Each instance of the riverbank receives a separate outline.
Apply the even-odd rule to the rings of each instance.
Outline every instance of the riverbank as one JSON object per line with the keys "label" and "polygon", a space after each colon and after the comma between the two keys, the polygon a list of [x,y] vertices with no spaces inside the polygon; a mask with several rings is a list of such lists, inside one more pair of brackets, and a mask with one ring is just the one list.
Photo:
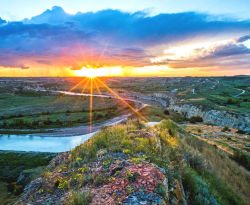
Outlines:
{"label": "riverbank", "polygon": [[[83,143],[95,134],[99,130],[103,127],[112,125],[117,124],[128,119],[132,115],[131,111],[130,113],[116,117],[102,124],[98,125],[93,125],[90,131],[90,126],[81,126],[77,127],[56,129],[51,133],[37,133],[22,135],[1,135],[0,140],[0,150],[28,151],[51,152],[55,153],[69,151],[75,147]],[[146,104],[142,104],[140,108],[136,109],[138,111],[148,106]]]}

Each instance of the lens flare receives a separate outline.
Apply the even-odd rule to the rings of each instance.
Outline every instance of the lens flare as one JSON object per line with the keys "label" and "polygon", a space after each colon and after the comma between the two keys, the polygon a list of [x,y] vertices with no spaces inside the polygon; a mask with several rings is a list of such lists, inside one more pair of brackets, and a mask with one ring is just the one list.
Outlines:
{"label": "lens flare", "polygon": [[[92,71],[88,73],[89,77],[85,78],[68,90],[68,92],[71,92],[78,87],[82,85],[82,88],[81,93],[83,94],[86,88],[88,87],[89,89],[89,133],[93,132],[92,131],[93,123],[93,101],[94,85],[101,98],[106,96],[100,96],[103,95],[100,89],[100,87],[104,87],[114,96],[113,98],[121,101],[128,107],[137,115],[142,119],[145,121],[149,121],[142,115],[132,106],[124,99],[113,90],[105,83],[94,74],[96,73],[91,73]],[[81,98],[80,98],[76,101],[76,105],[78,103]],[[105,103],[104,99],[102,99],[103,101],[103,103]],[[64,93],[64,95],[59,98],[61,98],[65,95]],[[91,69],[94,70],[96,69]]]}
{"label": "lens flare", "polygon": [[136,110],[125,100],[114,91],[107,85],[102,81],[101,80],[97,78],[98,81],[110,92],[116,97],[122,101],[124,103],[134,112],[140,117],[144,120],[147,121],[147,119],[143,116]]}
{"label": "lens flare", "polygon": [[89,126],[89,131],[91,134],[92,130],[92,117],[93,103],[93,80],[91,77],[90,82],[90,115],[89,116],[90,118],[89,121],[90,119],[89,123],[90,121]]}

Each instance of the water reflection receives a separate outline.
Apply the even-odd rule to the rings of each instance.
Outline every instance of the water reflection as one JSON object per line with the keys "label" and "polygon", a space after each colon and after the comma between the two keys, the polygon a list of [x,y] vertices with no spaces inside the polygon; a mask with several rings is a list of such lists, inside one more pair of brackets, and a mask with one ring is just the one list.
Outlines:
{"label": "water reflection", "polygon": [[61,152],[68,151],[84,142],[85,141],[95,134],[96,133],[92,133],[84,135],[71,137],[45,137],[26,135],[0,135],[0,150],[6,150],[25,151],[29,151],[50,152]]}

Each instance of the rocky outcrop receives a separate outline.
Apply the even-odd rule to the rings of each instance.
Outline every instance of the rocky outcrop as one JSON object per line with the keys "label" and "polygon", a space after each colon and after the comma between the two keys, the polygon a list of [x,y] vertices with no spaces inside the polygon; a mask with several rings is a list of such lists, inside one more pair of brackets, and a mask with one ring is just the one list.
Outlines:
{"label": "rocky outcrop", "polygon": [[194,116],[198,116],[202,117],[204,122],[206,123],[210,123],[215,125],[227,127],[230,127],[243,130],[247,132],[250,132],[250,115],[248,114],[243,114],[225,111],[211,109],[211,110],[204,109],[201,105],[197,106],[198,105],[188,104],[178,104],[184,100],[178,98],[170,92],[171,93],[155,93],[153,97],[152,98],[153,101],[157,101],[159,103],[164,107],[168,107],[169,109],[182,114],[188,118],[190,118]]}
{"label": "rocky outcrop", "polygon": [[184,105],[178,104],[170,103],[168,107],[172,110],[176,112],[182,113],[185,116],[189,118],[193,116],[198,116],[202,117],[204,122],[226,127],[231,127],[233,128],[245,130],[245,131],[250,132],[250,115],[248,114],[244,114],[230,113],[226,111],[212,110],[207,110],[209,111],[203,110],[203,108],[202,107],[198,107],[190,104],[182,104]]}
{"label": "rocky outcrop", "polygon": [[[186,204],[184,190],[183,190],[181,181],[176,180],[173,189],[169,190],[169,184],[165,169],[161,168],[149,162],[140,159],[140,161],[135,161],[136,158],[130,158],[129,155],[119,152],[107,152],[107,150],[99,150],[97,153],[97,160],[88,166],[88,171],[85,171],[86,168],[81,168],[71,170],[69,170],[69,162],[67,159],[68,153],[62,153],[52,160],[48,168],[52,172],[32,181],[29,185],[25,187],[24,192],[20,199],[16,203],[17,205],[26,204],[34,205],[53,204],[57,205],[66,204],[71,197],[72,193],[71,190],[76,188],[81,192],[90,191],[92,196],[90,204],[101,204],[105,205],[112,204],[133,204],[158,204],[160,205],[169,204],[170,200],[174,204]],[[61,169],[57,169],[59,164],[59,167],[66,166]],[[64,186],[66,182],[68,186]],[[60,181],[58,185],[58,180]],[[79,187],[83,185],[80,189]]]}

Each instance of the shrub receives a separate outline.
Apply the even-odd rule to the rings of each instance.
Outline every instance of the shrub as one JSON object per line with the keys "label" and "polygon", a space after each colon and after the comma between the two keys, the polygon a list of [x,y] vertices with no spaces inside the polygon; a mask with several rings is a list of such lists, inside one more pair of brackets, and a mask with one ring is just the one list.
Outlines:
{"label": "shrub", "polygon": [[205,168],[204,159],[203,159],[198,155],[192,155],[191,153],[187,153],[185,156],[186,159],[189,165],[199,173],[201,173]]}
{"label": "shrub", "polygon": [[244,134],[247,133],[243,130],[239,130],[241,129],[237,130],[236,134],[237,133],[240,134]]}
{"label": "shrub", "polygon": [[20,185],[15,182],[14,182],[8,185],[8,187],[9,191],[13,192],[16,196],[20,195],[23,191],[23,189],[22,185]]}
{"label": "shrub", "polygon": [[136,181],[136,180],[139,175],[137,172],[136,172],[132,174],[130,171],[126,170],[125,170],[127,173],[127,177],[129,181],[129,182],[133,182]]}
{"label": "shrub", "polygon": [[101,185],[105,180],[105,177],[102,175],[97,175],[94,179],[94,184],[97,186]]}
{"label": "shrub", "polygon": [[61,125],[64,123],[59,119],[57,119],[56,122],[56,124]]}
{"label": "shrub", "polygon": [[40,114],[42,115],[49,115],[51,113],[47,111],[48,112],[45,111]]}
{"label": "shrub", "polygon": [[164,114],[167,115],[169,115],[169,113],[170,115],[169,110],[164,110]]}
{"label": "shrub", "polygon": [[103,118],[103,115],[99,113],[97,114],[98,113],[94,113],[93,117],[95,120],[99,120]]}
{"label": "shrub", "polygon": [[31,123],[31,124],[33,128],[37,128],[39,125],[39,121],[36,121],[36,120]]}
{"label": "shrub", "polygon": [[168,134],[171,136],[174,136],[173,133],[172,129],[169,128],[168,130]]}
{"label": "shrub", "polygon": [[49,119],[51,118],[47,118],[44,122],[45,125],[49,125],[53,122]]}
{"label": "shrub", "polygon": [[220,131],[225,132],[226,132],[229,131],[227,132],[231,131],[231,129],[227,127],[225,127]]}
{"label": "shrub", "polygon": [[73,192],[70,197],[68,201],[67,200],[66,205],[88,205],[91,201],[93,196],[91,192]]}
{"label": "shrub", "polygon": [[202,122],[203,122],[203,121],[202,117],[198,116],[194,116],[189,119],[189,120],[191,123]]}
{"label": "shrub", "polygon": [[231,104],[231,105],[235,103],[230,97],[227,101],[227,104]]}

